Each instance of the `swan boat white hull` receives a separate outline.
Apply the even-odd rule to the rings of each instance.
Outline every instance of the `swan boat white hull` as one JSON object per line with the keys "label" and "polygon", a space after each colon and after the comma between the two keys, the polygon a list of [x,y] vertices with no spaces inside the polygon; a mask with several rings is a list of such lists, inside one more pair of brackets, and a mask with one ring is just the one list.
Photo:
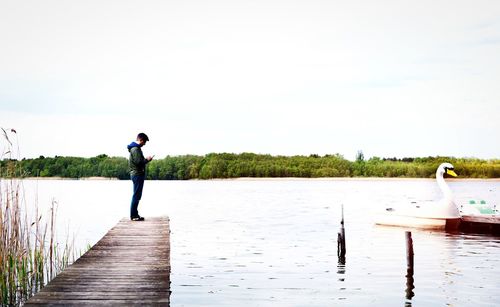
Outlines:
{"label": "swan boat white hull", "polygon": [[448,229],[450,230],[457,229],[459,225],[461,218],[442,218],[424,217],[403,215],[391,214],[380,214],[376,216],[375,224],[380,225],[406,227],[436,230],[443,230]]}

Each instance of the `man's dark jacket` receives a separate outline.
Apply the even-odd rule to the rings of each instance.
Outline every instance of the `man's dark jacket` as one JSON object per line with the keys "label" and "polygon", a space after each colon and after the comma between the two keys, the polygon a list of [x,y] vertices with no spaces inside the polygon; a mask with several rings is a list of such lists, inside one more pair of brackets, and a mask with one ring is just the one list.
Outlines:
{"label": "man's dark jacket", "polygon": [[145,175],[145,171],[146,165],[149,161],[148,160],[144,158],[140,145],[134,142],[133,142],[127,146],[128,150],[130,154],[128,163],[130,176],[134,176]]}

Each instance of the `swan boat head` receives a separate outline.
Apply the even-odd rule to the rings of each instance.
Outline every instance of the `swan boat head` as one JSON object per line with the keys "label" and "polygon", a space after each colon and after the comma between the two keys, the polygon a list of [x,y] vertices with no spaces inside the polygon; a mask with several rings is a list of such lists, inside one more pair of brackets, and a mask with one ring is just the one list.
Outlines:
{"label": "swan boat head", "polygon": [[451,190],[447,184],[444,179],[444,174],[446,174],[455,177],[459,176],[454,172],[454,166],[450,163],[443,163],[439,165],[436,171],[436,179],[437,183],[441,190],[443,194],[443,199],[435,203],[436,209],[436,213],[439,212],[443,217],[445,216],[449,218],[454,217],[458,218],[460,215],[458,208],[455,204],[453,194]]}
{"label": "swan boat head", "polygon": [[459,176],[455,173],[454,168],[454,166],[450,163],[444,163],[440,164],[436,172],[436,178],[439,178],[440,176],[442,179],[445,173],[454,177],[455,177]]}

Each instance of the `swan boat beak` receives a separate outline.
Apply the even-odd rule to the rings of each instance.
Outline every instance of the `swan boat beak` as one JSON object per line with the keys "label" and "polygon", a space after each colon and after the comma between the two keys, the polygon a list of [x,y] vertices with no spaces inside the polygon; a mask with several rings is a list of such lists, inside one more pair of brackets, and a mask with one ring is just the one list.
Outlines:
{"label": "swan boat beak", "polygon": [[453,171],[455,170],[447,169],[446,172],[447,174],[453,176],[453,177],[457,177],[458,175]]}

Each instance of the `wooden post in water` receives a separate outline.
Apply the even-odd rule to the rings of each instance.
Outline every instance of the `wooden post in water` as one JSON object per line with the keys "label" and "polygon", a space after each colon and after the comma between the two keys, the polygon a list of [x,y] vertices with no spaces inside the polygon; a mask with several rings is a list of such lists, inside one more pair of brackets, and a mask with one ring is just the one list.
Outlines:
{"label": "wooden post in water", "polygon": [[412,236],[410,231],[406,231],[405,233],[406,243],[406,255],[407,263],[406,286],[406,299],[411,300],[414,295],[415,295],[413,291],[414,287],[414,256],[413,243]]}
{"label": "wooden post in water", "polygon": [[345,237],[344,216],[343,203],[341,207],[342,212],[341,217],[341,226],[340,231],[339,231],[337,240],[338,254],[339,263],[344,264],[345,264],[346,246]]}
{"label": "wooden post in water", "polygon": [[414,258],[413,243],[412,236],[410,231],[406,231],[405,233],[406,241],[406,251],[407,265],[407,269],[411,269],[413,272],[414,264]]}

